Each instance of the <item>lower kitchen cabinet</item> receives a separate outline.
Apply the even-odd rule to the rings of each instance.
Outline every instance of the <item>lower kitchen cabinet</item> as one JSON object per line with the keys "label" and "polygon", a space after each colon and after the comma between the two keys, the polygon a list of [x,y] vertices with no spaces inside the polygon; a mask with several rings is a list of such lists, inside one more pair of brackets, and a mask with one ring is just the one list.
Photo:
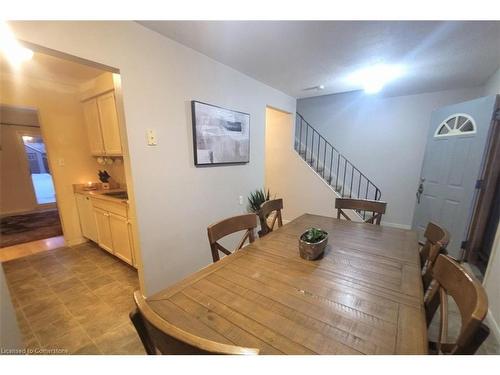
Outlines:
{"label": "lower kitchen cabinet", "polygon": [[101,248],[105,249],[109,252],[114,253],[113,248],[113,243],[111,230],[110,219],[110,213],[101,209],[94,207],[94,215],[96,223],[97,229],[97,234],[98,238],[97,242]]}
{"label": "lower kitchen cabinet", "polygon": [[135,253],[134,239],[132,227],[132,219],[128,215],[128,204],[122,201],[114,201],[84,194],[76,193],[76,198],[82,231],[84,237],[97,243],[100,247],[133,266],[137,267],[137,263]]}
{"label": "lower kitchen cabinet", "polygon": [[83,236],[95,242],[98,242],[98,238],[96,222],[94,215],[92,203],[90,196],[85,194],[75,194],[75,195],[82,233]]}
{"label": "lower kitchen cabinet", "polygon": [[109,213],[109,221],[111,233],[113,244],[113,250],[115,255],[129,264],[133,264],[132,247],[132,242],[129,233],[129,222],[127,218],[111,213]]}

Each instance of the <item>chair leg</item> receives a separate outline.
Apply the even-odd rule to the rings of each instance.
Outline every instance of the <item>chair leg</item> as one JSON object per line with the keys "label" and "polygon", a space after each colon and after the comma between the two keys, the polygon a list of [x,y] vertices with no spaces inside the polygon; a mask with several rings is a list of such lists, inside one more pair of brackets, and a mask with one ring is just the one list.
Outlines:
{"label": "chair leg", "polygon": [[142,317],[138,309],[134,309],[134,310],[130,312],[129,317],[133,324],[138,334],[147,354],[149,355],[153,355],[157,354],[154,346],[148,334]]}

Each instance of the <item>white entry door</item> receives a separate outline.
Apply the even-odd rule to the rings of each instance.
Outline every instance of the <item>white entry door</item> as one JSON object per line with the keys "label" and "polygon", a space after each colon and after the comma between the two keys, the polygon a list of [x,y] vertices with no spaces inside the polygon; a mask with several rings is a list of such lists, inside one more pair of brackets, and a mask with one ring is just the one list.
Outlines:
{"label": "white entry door", "polygon": [[451,256],[460,257],[461,243],[465,240],[471,215],[477,181],[480,175],[486,144],[495,106],[495,95],[444,107],[434,111],[431,117],[431,123],[420,179],[421,183],[417,192],[416,206],[413,221],[413,229],[418,231],[420,239],[424,238],[423,233],[428,222],[432,221],[448,230],[450,234],[450,242],[447,248]]}

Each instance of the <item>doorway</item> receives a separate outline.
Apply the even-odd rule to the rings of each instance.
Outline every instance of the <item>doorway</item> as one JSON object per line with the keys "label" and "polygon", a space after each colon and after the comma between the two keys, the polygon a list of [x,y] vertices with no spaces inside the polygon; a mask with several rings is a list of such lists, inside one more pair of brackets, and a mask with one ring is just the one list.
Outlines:
{"label": "doorway", "polygon": [[57,237],[63,234],[62,227],[56,203],[56,198],[45,145],[40,129],[37,110],[35,109],[12,106],[0,106],[2,146],[0,154],[1,170],[1,204],[0,227],[1,231],[0,246],[4,255],[13,251],[12,247],[17,246],[18,251],[21,244]]}
{"label": "doorway", "polygon": [[24,146],[24,150],[29,166],[33,190],[36,198],[38,206],[55,203],[56,201],[54,186],[48,163],[45,144],[41,136],[37,136],[29,134],[23,133],[21,139]]}
{"label": "doorway", "polygon": [[[417,231],[421,238],[428,222],[432,221],[448,230],[450,234],[450,242],[447,249],[451,256],[460,260],[464,260],[470,234],[471,222],[477,210],[477,198],[483,188],[481,179],[487,164],[488,145],[492,137],[492,127],[496,104],[496,96],[491,96],[477,99],[444,107],[434,111],[431,117],[431,124],[420,179],[420,183],[417,193],[415,211],[413,221],[413,229]],[[492,199],[489,204],[493,203]]]}

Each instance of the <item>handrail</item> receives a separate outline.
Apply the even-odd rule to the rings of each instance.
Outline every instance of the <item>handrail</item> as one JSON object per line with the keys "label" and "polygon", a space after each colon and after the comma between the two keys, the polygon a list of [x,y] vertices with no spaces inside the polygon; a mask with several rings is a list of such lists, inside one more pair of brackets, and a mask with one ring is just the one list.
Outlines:
{"label": "handrail", "polygon": [[[343,155],[311,125],[307,122],[301,114],[297,113],[295,133],[295,149],[304,160],[338,193],[343,197],[366,199],[380,200],[381,196],[381,190]],[[353,184],[355,180],[357,184],[357,192],[355,191],[356,184]],[[335,177],[335,184],[332,183]],[[324,176],[326,171],[327,177]],[[305,139],[303,136],[305,131]]]}

